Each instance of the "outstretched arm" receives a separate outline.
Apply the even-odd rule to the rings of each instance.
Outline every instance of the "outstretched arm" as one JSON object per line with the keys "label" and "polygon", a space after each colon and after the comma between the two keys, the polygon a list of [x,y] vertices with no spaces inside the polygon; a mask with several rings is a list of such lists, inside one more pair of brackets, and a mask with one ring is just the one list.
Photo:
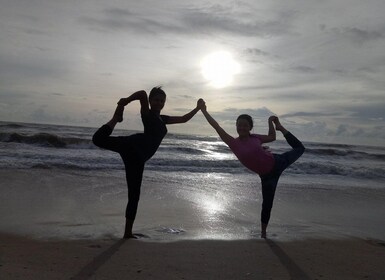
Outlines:
{"label": "outstretched arm", "polygon": [[168,119],[167,124],[172,124],[185,123],[189,121],[201,108],[201,107],[204,103],[205,102],[201,99],[199,99],[197,103],[197,104],[196,108],[195,108],[188,113],[182,116],[170,116]]}
{"label": "outstretched arm", "polygon": [[201,110],[206,119],[209,123],[216,131],[222,140],[224,142],[228,145],[234,138],[225,131],[217,122],[207,111],[206,105],[204,105]]}
{"label": "outstretched arm", "polygon": [[274,127],[273,122],[277,119],[279,119],[275,116],[270,116],[268,120],[268,124],[269,128],[268,135],[259,135],[263,143],[265,143],[272,142],[276,140],[276,131]]}

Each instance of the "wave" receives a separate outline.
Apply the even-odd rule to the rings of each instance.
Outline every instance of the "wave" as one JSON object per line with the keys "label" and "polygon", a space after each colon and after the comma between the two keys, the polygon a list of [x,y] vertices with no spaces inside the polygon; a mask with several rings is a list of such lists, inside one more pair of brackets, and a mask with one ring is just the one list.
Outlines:
{"label": "wave", "polygon": [[[58,148],[85,149],[98,149],[92,142],[90,135],[82,135],[82,138],[73,136],[62,136],[52,133],[38,133],[30,135],[16,132],[8,133],[0,133],[0,142],[7,142],[20,143],[45,147]],[[185,155],[204,155],[213,152],[223,154],[227,154],[231,153],[230,149],[225,145],[219,141],[211,139],[213,141],[201,140],[197,137],[193,141],[187,137],[182,138],[180,137],[171,138],[170,135],[159,148],[158,153],[168,153],[177,154],[183,157]],[[365,149],[365,151],[360,150],[356,147],[347,145],[337,145],[325,144],[321,145],[317,144],[308,144],[305,154],[312,156],[335,159],[335,157],[359,160],[363,159],[381,161],[385,161],[385,153],[380,149]],[[287,150],[285,147],[272,150],[280,153]],[[20,126],[13,123],[12,126]]]}
{"label": "wave", "polygon": [[[322,162],[313,162],[299,161],[288,168],[284,174],[307,176],[333,176],[350,178],[378,180],[385,180],[385,169],[380,167],[348,166],[341,164]],[[223,173],[236,174],[249,173],[254,174],[242,165],[236,160],[222,160],[218,161],[205,159],[199,160],[168,160],[160,158],[154,158],[146,163],[146,169],[149,170],[164,172],[174,172],[211,173]],[[82,158],[81,154],[79,156],[70,160],[63,160],[59,158],[48,161],[32,162],[26,165],[19,167],[26,168],[60,169],[81,170],[125,170],[122,161],[118,158],[98,160]]]}
{"label": "wave", "polygon": [[371,153],[353,150],[345,149],[337,149],[329,148],[325,149],[315,148],[307,148],[306,151],[307,154],[311,154],[319,156],[333,156],[346,157],[357,158],[355,159],[361,158],[376,159],[381,160],[385,160],[385,154]]}
{"label": "wave", "polygon": [[[61,149],[59,153],[54,153],[47,151],[39,155],[32,151],[24,153],[17,150],[12,155],[5,157],[0,157],[0,167],[6,169],[22,168],[43,169],[76,170],[92,171],[97,170],[105,171],[112,170],[124,170],[124,165],[119,155],[107,151],[97,150],[69,150]],[[385,182],[385,166],[377,164],[365,164],[368,162],[356,162],[349,164],[350,161],[314,160],[304,157],[286,170],[284,175],[291,175],[308,177],[333,178],[346,178],[346,180],[362,179],[366,179]],[[174,157],[170,158],[168,154],[158,154],[146,163],[146,169],[154,171],[165,172],[217,173],[240,174],[248,173],[254,174],[245,167],[236,159],[216,160],[208,155],[195,157],[187,156],[184,158]],[[22,157],[17,155],[23,153]]]}
{"label": "wave", "polygon": [[29,144],[34,145],[47,147],[62,148],[73,147],[82,148],[93,148],[94,146],[91,140],[78,138],[74,137],[61,137],[57,135],[49,133],[39,133],[31,135],[28,135],[16,133],[0,133],[0,142],[9,142]]}
{"label": "wave", "polygon": [[[319,162],[315,162],[299,161],[288,168],[285,173],[290,174],[338,176],[365,179],[385,179],[385,170],[379,167],[349,166],[342,164]],[[248,170],[247,168],[240,164],[238,160],[222,160],[218,161],[212,160],[179,160],[167,161],[162,159],[156,160],[152,159],[145,167],[151,170],[168,171],[208,172],[221,172],[236,174],[247,172],[254,173]]]}
{"label": "wave", "polygon": [[13,123],[9,123],[11,124],[0,124],[0,127],[3,128],[14,128],[18,129],[25,128],[26,126],[19,124]]}
{"label": "wave", "polygon": [[169,153],[173,153],[181,155],[183,154],[186,155],[202,155],[206,154],[206,152],[202,150],[195,148],[192,147],[192,148],[187,147],[167,146],[166,147],[160,146],[157,152]]}

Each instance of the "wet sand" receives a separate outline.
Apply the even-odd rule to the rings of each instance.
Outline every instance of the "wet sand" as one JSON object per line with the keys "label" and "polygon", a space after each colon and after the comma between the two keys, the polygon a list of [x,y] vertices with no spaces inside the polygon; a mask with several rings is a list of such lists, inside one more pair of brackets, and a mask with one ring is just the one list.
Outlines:
{"label": "wet sand", "polygon": [[327,239],[284,241],[256,239],[252,240],[224,241],[205,240],[195,241],[153,242],[146,240],[127,240],[115,239],[93,240],[41,240],[6,234],[0,234],[0,279],[71,279],[75,280],[86,279],[221,279],[379,279],[385,279],[385,243],[380,241],[356,239],[331,240]]}
{"label": "wet sand", "polygon": [[[0,170],[0,232],[45,239],[117,239],[123,235],[124,213],[127,201],[127,191],[123,171],[97,172],[72,171],[36,169]],[[218,174],[207,176],[200,174],[174,174],[165,173],[161,179],[155,180],[151,173],[147,172],[142,185],[141,198],[134,230],[150,236],[152,241],[202,240],[200,239],[229,240],[249,239],[259,236],[261,197],[261,193],[258,184],[250,185],[240,176],[224,177]],[[353,188],[341,188],[341,186],[303,185],[289,185],[282,183],[277,191],[268,231],[269,237],[282,241],[288,241],[298,239],[338,239],[342,238],[385,239],[385,225],[383,221],[385,189]]]}
{"label": "wet sand", "polygon": [[[168,279],[377,279],[385,279],[385,242],[383,237],[383,190],[343,189],[304,188],[295,192],[288,186],[283,186],[277,195],[272,222],[268,232],[271,239],[264,240],[250,234],[250,229],[258,229],[258,215],[259,211],[258,190],[252,191],[251,199],[247,200],[248,193],[239,196],[237,201],[223,208],[215,208],[216,204],[204,200],[211,193],[194,191],[188,193],[197,197],[182,196],[180,181],[159,183],[144,180],[140,212],[134,229],[151,236],[140,240],[121,240],[126,198],[124,179],[121,172],[93,175],[81,172],[59,172],[55,170],[11,171],[4,170],[0,172],[2,180],[0,185],[0,279],[74,279]],[[187,231],[180,234],[172,234],[166,229],[182,228]],[[188,190],[198,183],[192,180],[187,180],[184,187]],[[230,235],[222,236],[224,229],[231,229]],[[243,234],[237,237],[235,232],[244,230]]]}

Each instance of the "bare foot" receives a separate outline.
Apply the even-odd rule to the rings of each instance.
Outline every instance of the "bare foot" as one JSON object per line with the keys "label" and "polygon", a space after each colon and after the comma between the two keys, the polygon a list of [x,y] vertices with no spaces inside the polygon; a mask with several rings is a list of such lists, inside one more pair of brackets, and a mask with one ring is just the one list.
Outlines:
{"label": "bare foot", "polygon": [[[131,220],[126,218],[126,220],[124,234],[123,238],[126,239],[137,239],[137,235],[136,237],[133,233],[133,228],[134,220]],[[122,107],[124,108],[123,105]]]}
{"label": "bare foot", "polygon": [[282,124],[280,122],[278,117],[276,117],[273,121],[275,125],[276,129],[277,130],[281,131],[283,128]]}
{"label": "bare foot", "polygon": [[282,125],[280,122],[278,117],[276,117],[273,121],[275,125],[276,130],[280,131],[284,134],[288,132],[287,131]]}
{"label": "bare foot", "polygon": [[123,237],[123,239],[138,239],[138,237],[133,234],[125,234]]}
{"label": "bare foot", "polygon": [[266,239],[267,225],[268,224],[261,223],[261,238],[262,238]]}

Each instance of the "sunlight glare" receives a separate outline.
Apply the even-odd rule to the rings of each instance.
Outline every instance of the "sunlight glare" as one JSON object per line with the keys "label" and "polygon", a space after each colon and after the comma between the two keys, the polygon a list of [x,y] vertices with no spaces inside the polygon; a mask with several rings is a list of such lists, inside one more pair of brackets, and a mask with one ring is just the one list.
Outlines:
{"label": "sunlight glare", "polygon": [[210,82],[210,85],[216,88],[222,88],[228,86],[232,83],[234,75],[238,74],[240,71],[240,65],[235,61],[230,53],[226,51],[218,51],[210,54],[203,58],[201,64],[202,74],[204,78]]}
{"label": "sunlight glare", "polygon": [[206,213],[209,217],[209,219],[215,219],[217,213],[223,211],[224,208],[220,201],[214,199],[206,198],[201,201],[203,208],[206,212]]}

